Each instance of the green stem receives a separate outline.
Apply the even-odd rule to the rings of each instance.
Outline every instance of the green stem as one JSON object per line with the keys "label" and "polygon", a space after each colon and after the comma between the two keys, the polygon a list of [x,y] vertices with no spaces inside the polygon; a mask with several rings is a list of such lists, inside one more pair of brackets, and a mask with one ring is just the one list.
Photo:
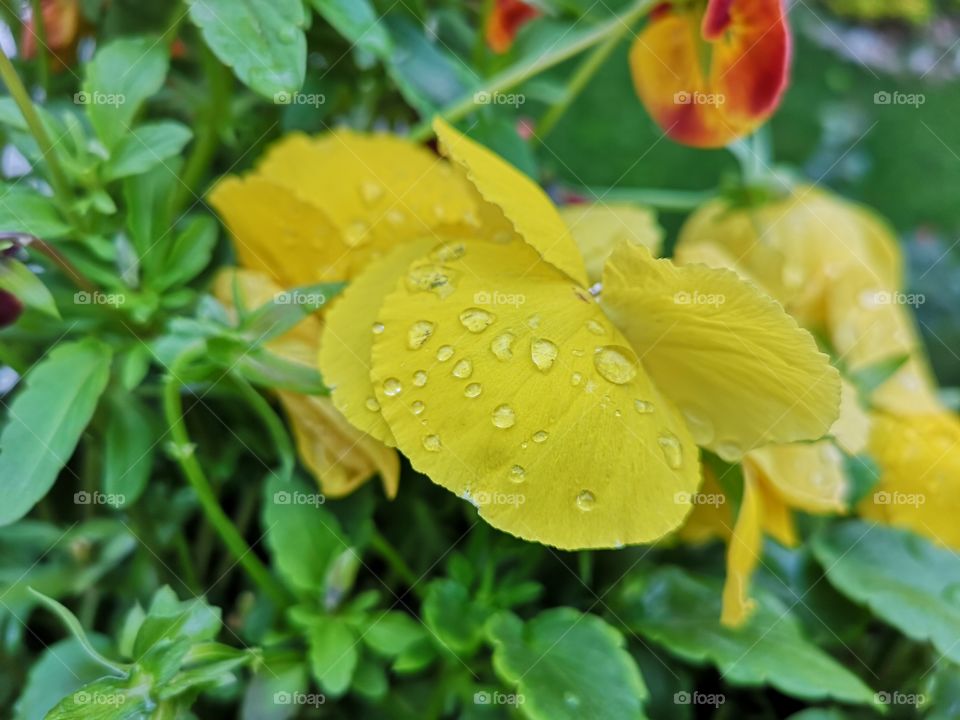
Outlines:
{"label": "green stem", "polygon": [[281,459],[280,470],[280,478],[288,482],[292,477],[295,460],[295,452],[285,427],[263,395],[253,388],[248,381],[236,373],[232,373],[232,378],[239,390],[241,395],[248,403],[265,425],[272,442],[276,447]]}
{"label": "green stem", "polygon": [[[438,113],[451,124],[461,119],[472,111],[476,106],[475,97],[484,93],[491,96],[508,90],[554,66],[607,39],[611,34],[622,32],[624,25],[628,28],[652,9],[657,0],[637,0],[622,13],[546,53],[531,60],[524,60],[506,69],[488,80],[485,84]],[[411,139],[418,142],[425,140],[432,136],[431,122],[427,121],[415,127],[410,134]]]}
{"label": "green stem", "polygon": [[536,126],[538,140],[542,142],[545,137],[549,135],[557,123],[593,77],[630,30],[630,26],[622,22],[619,27],[612,32],[607,39],[595,48],[583,61],[571,77],[561,100],[552,106]]}
{"label": "green stem", "polygon": [[285,588],[276,580],[253,552],[219,504],[215,494],[194,453],[186,427],[180,392],[181,386],[178,376],[192,361],[203,354],[203,347],[194,347],[181,354],[173,364],[164,384],[164,408],[165,416],[174,445],[179,449],[175,456],[183,474],[193,489],[208,520],[236,560],[259,587],[266,594],[281,608],[289,603],[289,596]]}
{"label": "green stem", "polygon": [[583,187],[576,189],[594,199],[602,198],[604,202],[612,202],[619,201],[646,205],[660,210],[681,212],[693,210],[714,197],[718,193],[714,190],[706,191],[666,190],[646,188],[607,188]]}
{"label": "green stem", "polygon": [[370,539],[371,547],[415,594],[420,594],[417,585],[419,578],[402,557],[393,547],[388,540],[375,530]]}
{"label": "green stem", "polygon": [[27,92],[8,56],[0,48],[0,76],[18,107],[30,131],[37,143],[48,168],[50,183],[63,213],[75,228],[80,228],[73,210],[73,193],[54,151],[55,147],[48,135]]}
{"label": "green stem", "polygon": [[177,533],[174,540],[174,546],[182,572],[184,573],[184,581],[187,586],[193,593],[198,594],[202,592],[196,570],[190,554],[190,550],[185,537],[181,534]]}
{"label": "green stem", "polygon": [[31,0],[31,10],[33,21],[33,31],[36,37],[39,83],[43,89],[45,94],[49,91],[50,59],[48,53],[46,28],[42,10],[42,0]]}

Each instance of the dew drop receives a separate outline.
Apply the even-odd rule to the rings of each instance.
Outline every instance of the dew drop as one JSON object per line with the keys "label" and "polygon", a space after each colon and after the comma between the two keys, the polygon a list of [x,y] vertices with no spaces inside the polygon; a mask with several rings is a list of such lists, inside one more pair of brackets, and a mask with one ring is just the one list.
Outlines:
{"label": "dew drop", "polygon": [[441,441],[439,436],[434,434],[423,436],[422,442],[423,446],[427,451],[434,452],[438,452],[441,447]]}
{"label": "dew drop", "polygon": [[535,366],[542,372],[548,372],[553,365],[558,355],[558,347],[552,342],[542,338],[532,339],[531,348],[531,358]]}
{"label": "dew drop", "polygon": [[481,394],[482,390],[482,386],[478,383],[471,383],[466,386],[464,391],[464,395],[469,398],[476,398]]}
{"label": "dew drop", "polygon": [[408,346],[412,351],[420,348],[428,341],[435,331],[435,323],[428,321],[423,320],[413,323],[408,332]]}
{"label": "dew drop", "polygon": [[392,397],[399,395],[402,390],[402,383],[396,378],[388,378],[383,383],[383,391],[387,396]]}
{"label": "dew drop", "polygon": [[396,226],[401,225],[405,221],[405,217],[404,213],[396,209],[390,209],[386,214],[386,218],[389,224]]}
{"label": "dew drop", "polygon": [[585,353],[584,349],[579,348],[575,348],[571,350],[571,354],[576,357],[583,357]]}
{"label": "dew drop", "polygon": [[571,376],[571,385],[575,386],[579,386],[582,382],[583,378],[582,374],[578,372],[574,372]]}
{"label": "dew drop", "polygon": [[533,435],[532,438],[536,443],[542,443],[547,440],[549,435],[546,431],[540,430]]}
{"label": "dew drop", "polygon": [[724,441],[716,444],[716,453],[725,461],[733,463],[739,462],[742,458],[744,453],[743,449],[735,441]]}
{"label": "dew drop", "polygon": [[512,241],[515,234],[509,231],[503,230],[495,233],[492,238],[493,242],[500,244],[506,244]]}
{"label": "dew drop", "polygon": [[632,351],[619,346],[606,346],[598,348],[594,356],[594,364],[599,374],[605,379],[614,384],[624,384],[633,380],[637,373],[638,367],[638,362]]}
{"label": "dew drop", "polygon": [[433,209],[434,214],[437,219],[443,219],[446,215],[446,210],[441,204],[436,204]]}
{"label": "dew drop", "polygon": [[522,466],[518,465],[513,465],[511,469],[509,474],[509,478],[511,482],[518,483],[522,483],[525,479],[526,470]]}
{"label": "dew drop", "polygon": [[438,350],[436,356],[437,360],[441,362],[445,362],[449,360],[453,357],[455,351],[453,347],[449,345],[442,345]]}
{"label": "dew drop", "polygon": [[594,494],[588,490],[583,490],[576,496],[576,503],[577,507],[580,511],[587,512],[591,511],[594,508],[596,500]]}
{"label": "dew drop", "polygon": [[505,361],[510,360],[513,356],[512,345],[515,339],[513,334],[508,332],[495,337],[490,346],[491,351],[498,360]]}
{"label": "dew drop", "polygon": [[360,190],[361,196],[364,202],[369,205],[375,204],[384,194],[384,190],[382,186],[375,182],[371,181],[366,181],[361,184]]}
{"label": "dew drop", "polygon": [[492,421],[495,426],[501,429],[507,429],[513,427],[516,421],[516,417],[514,411],[509,405],[503,404],[494,409],[492,413]]}
{"label": "dew drop", "polygon": [[415,415],[419,415],[423,413],[425,406],[423,402],[418,400],[411,403],[410,408],[411,412]]}
{"label": "dew drop", "polygon": [[573,709],[579,708],[581,704],[581,700],[579,696],[571,692],[568,691],[564,693],[563,698],[564,703],[569,707]]}
{"label": "dew drop", "polygon": [[471,333],[481,333],[495,321],[495,316],[491,313],[485,310],[474,307],[467,309],[460,313],[459,318],[462,325]]}
{"label": "dew drop", "polygon": [[428,375],[426,371],[422,370],[419,370],[414,373],[413,378],[413,382],[414,386],[419,387],[424,387],[427,383],[428,379]]}
{"label": "dew drop", "polygon": [[378,335],[384,333],[385,327],[381,322],[375,322],[372,326],[372,333]]}
{"label": "dew drop", "polygon": [[462,359],[456,363],[451,372],[453,376],[462,379],[466,379],[472,376],[473,370],[472,362],[468,359]]}
{"label": "dew drop", "polygon": [[644,400],[639,399],[635,399],[634,403],[634,407],[637,412],[641,414],[651,414],[654,410],[654,406],[651,402]]}
{"label": "dew drop", "polygon": [[381,408],[379,402],[373,397],[368,397],[366,400],[365,405],[368,410],[372,412],[378,412]]}
{"label": "dew drop", "polygon": [[527,320],[527,325],[532,329],[536,329],[540,326],[541,320],[539,315],[535,314],[530,316]]}
{"label": "dew drop", "polygon": [[440,262],[444,262],[456,260],[464,256],[466,252],[466,246],[463,242],[457,241],[448,241],[436,247],[432,253],[432,257]]}
{"label": "dew drop", "polygon": [[357,221],[350,224],[346,229],[344,238],[347,245],[355,247],[365,242],[370,228],[363,222]]}
{"label": "dew drop", "polygon": [[715,431],[712,422],[697,411],[689,409],[683,409],[683,414],[692,435],[696,443],[700,445],[705,445],[711,443],[715,436]]}
{"label": "dew drop", "polygon": [[679,469],[682,464],[682,448],[679,440],[673,434],[664,434],[659,437],[658,442],[663,452],[666,462],[671,469]]}
{"label": "dew drop", "polygon": [[421,263],[411,268],[408,272],[406,278],[407,289],[413,292],[435,292],[442,300],[454,292],[457,273],[442,265],[434,263]]}
{"label": "dew drop", "polygon": [[606,334],[606,331],[602,324],[595,320],[591,319],[586,322],[586,326],[589,331],[594,334],[598,336],[602,336]]}

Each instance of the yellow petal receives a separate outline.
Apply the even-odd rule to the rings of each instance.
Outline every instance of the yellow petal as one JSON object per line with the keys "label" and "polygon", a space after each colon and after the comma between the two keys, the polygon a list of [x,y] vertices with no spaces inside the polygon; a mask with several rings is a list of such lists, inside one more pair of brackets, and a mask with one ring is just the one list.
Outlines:
{"label": "yellow petal", "polygon": [[858,509],[865,516],[906,528],[931,539],[936,543],[960,550],[960,525],[957,521],[956,510],[960,505],[960,420],[952,413],[941,412],[934,414],[899,417],[885,414],[876,415],[870,443],[871,451],[881,469],[881,479],[874,492],[863,500]]}
{"label": "yellow petal", "polygon": [[[478,507],[480,515],[492,525],[520,537],[563,548],[613,547],[653,540],[676,528],[690,509],[689,497],[700,481],[697,449],[676,409],[654,387],[622,337],[602,313],[590,294],[548,263],[539,262],[534,249],[519,241],[504,245],[468,241],[462,257],[417,262],[383,305],[384,332],[374,339],[372,374],[377,396],[400,449],[416,469]],[[433,331],[423,342],[411,342],[420,323],[432,323]],[[492,291],[505,300],[497,304],[482,304]],[[421,282],[427,277],[446,277],[447,284]]]}
{"label": "yellow petal", "polygon": [[825,434],[837,416],[840,398],[839,375],[830,365],[827,356],[817,350],[813,338],[785,313],[780,305],[730,272],[697,265],[678,266],[667,260],[654,260],[645,248],[620,246],[609,259],[603,281],[603,302],[610,315],[630,341],[657,384],[684,413],[697,442],[729,460],[738,460],[746,451],[767,444],[817,438]]}
{"label": "yellow petal", "polygon": [[319,360],[321,372],[328,387],[334,404],[356,427],[388,445],[396,445],[393,435],[382,415],[370,378],[370,358],[374,340],[385,328],[382,310],[385,299],[413,260],[420,257],[436,244],[436,240],[427,238],[401,245],[383,257],[371,263],[345,290],[334,302],[326,315]]}
{"label": "yellow petal", "polygon": [[[315,476],[326,496],[339,497],[348,494],[375,475],[380,474],[387,496],[392,498],[396,495],[399,478],[399,459],[396,452],[352,426],[335,408],[329,398],[303,395],[287,392],[277,392],[289,420],[301,462]],[[231,313],[239,302],[246,311],[252,310],[274,298],[282,289],[266,275],[249,270],[227,269],[219,273],[212,284],[214,293]],[[322,324],[315,314],[307,318],[283,335],[270,341],[266,346],[270,351],[287,360],[313,366],[315,362]]]}
{"label": "yellow petal", "polygon": [[712,470],[705,463],[702,467],[704,481],[698,495],[698,501],[693,503],[693,509],[677,533],[677,537],[690,544],[701,544],[718,538],[728,542],[732,532],[733,519],[730,505]]}
{"label": "yellow petal", "polygon": [[589,283],[596,283],[601,281],[604,264],[615,247],[622,242],[646,246],[655,257],[660,254],[664,232],[657,222],[655,212],[649,208],[623,203],[570,204],[560,209],[560,215],[569,227],[586,264]]}
{"label": "yellow petal", "polygon": [[797,535],[790,506],[765,483],[759,482],[757,488],[760,496],[762,509],[762,526],[764,533],[772,537],[785,547],[795,547],[798,542]]}
{"label": "yellow petal", "polygon": [[752,476],[745,464],[743,495],[736,523],[727,551],[727,572],[722,601],[721,623],[729,627],[737,627],[748,619],[756,604],[749,594],[750,580],[759,562],[762,549],[762,509],[757,479]]}
{"label": "yellow petal", "polygon": [[434,120],[433,126],[443,152],[464,169],[467,177],[485,201],[497,207],[525,241],[535,248],[542,258],[564,272],[580,285],[587,285],[587,279],[583,260],[571,234],[549,197],[536,183],[498,156],[460,133],[439,117]]}

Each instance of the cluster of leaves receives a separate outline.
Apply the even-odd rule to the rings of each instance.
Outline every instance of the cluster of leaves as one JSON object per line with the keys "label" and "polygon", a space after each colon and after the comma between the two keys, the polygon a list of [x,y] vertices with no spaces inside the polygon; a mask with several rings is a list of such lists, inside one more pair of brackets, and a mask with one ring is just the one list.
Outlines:
{"label": "cluster of leaves", "polygon": [[[313,307],[275,301],[231,313],[205,293],[210,277],[230,251],[200,194],[214,175],[250,162],[261,145],[285,129],[320,130],[336,118],[364,128],[382,120],[401,127],[469,98],[501,70],[528,66],[548,48],[558,57],[611,16],[607,5],[568,0],[520,37],[510,56],[497,57],[476,46],[477,18],[455,3],[375,3],[364,0],[196,0],[145,4],[117,0],[82,4],[97,41],[91,58],[52,77],[34,122],[12,96],[0,98],[5,179],[0,186],[0,290],[11,292],[28,308],[20,321],[0,334],[0,392],[6,392],[0,456],[0,704],[16,718],[331,717],[685,718],[698,715],[823,718],[955,716],[960,702],[960,558],[910,534],[853,521],[809,523],[800,550],[770,545],[758,580],[758,610],[743,629],[720,626],[720,550],[665,547],[571,554],[523,543],[478,524],[472,509],[406,468],[400,498],[388,504],[369,486],[342,501],[324,500],[301,474],[286,430],[260,389],[324,393],[321,377],[270,353],[264,344],[294,326]],[[615,56],[556,132],[564,160],[523,143],[514,130],[516,107],[477,107],[474,135],[522,168],[579,185],[615,183],[632,134],[613,130],[640,107],[617,101],[617,113],[592,113],[598,97],[622,97],[629,87],[624,60]],[[635,172],[673,173],[689,182],[720,181],[725,161],[700,153],[697,167],[656,157]],[[531,113],[567,100],[563,66],[522,86]],[[341,288],[327,285],[303,290],[329,300]],[[22,76],[40,83],[36,61],[20,66]],[[318,98],[314,104],[292,100],[297,92]],[[179,36],[187,56],[171,53]],[[921,708],[897,700],[923,697]]]}

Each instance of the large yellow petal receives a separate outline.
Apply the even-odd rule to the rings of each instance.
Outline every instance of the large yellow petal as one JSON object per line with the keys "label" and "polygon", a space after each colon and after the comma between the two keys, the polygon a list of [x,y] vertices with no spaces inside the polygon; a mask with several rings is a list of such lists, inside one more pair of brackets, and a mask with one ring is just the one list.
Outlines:
{"label": "large yellow petal", "polygon": [[542,258],[564,272],[580,285],[587,285],[587,278],[582,257],[570,232],[549,197],[536,183],[498,156],[460,133],[438,117],[433,123],[442,151],[465,170],[466,176],[485,201],[497,207],[525,241],[535,248]]}
{"label": "large yellow petal", "polygon": [[697,265],[678,266],[667,260],[654,260],[645,248],[622,245],[612,254],[604,274],[603,302],[610,315],[630,341],[657,384],[684,413],[697,442],[729,460],[738,460],[745,452],[762,445],[818,438],[826,433],[838,414],[840,399],[839,374],[817,348],[812,337],[784,312],[781,306],[730,272]]}
{"label": "large yellow petal", "polygon": [[321,372],[328,387],[334,404],[356,427],[390,446],[395,444],[392,432],[382,415],[370,378],[370,360],[374,339],[384,331],[385,323],[382,310],[385,300],[409,265],[436,244],[435,240],[427,238],[399,246],[383,257],[369,264],[364,272],[359,275],[334,302],[326,315],[319,360]]}
{"label": "large yellow petal", "polygon": [[[487,522],[514,535],[562,548],[610,547],[651,541],[678,527],[691,507],[689,497],[700,480],[698,452],[679,413],[649,380],[622,336],[604,316],[589,293],[551,265],[539,261],[536,250],[518,241],[504,245],[481,242],[465,242],[463,255],[418,261],[385,302],[381,318],[386,330],[374,339],[372,378],[382,410],[401,449],[413,466],[441,485],[474,503]],[[497,304],[475,304],[493,291],[503,300]],[[421,332],[427,322],[432,332]]]}
{"label": "large yellow petal", "polygon": [[683,541],[692,544],[701,544],[717,539],[728,541],[732,533],[733,520],[731,505],[708,465],[702,465],[703,482],[692,511],[687,517],[683,525],[677,532],[677,537]]}
{"label": "large yellow petal", "polygon": [[654,256],[659,256],[662,247],[663,231],[657,222],[656,214],[652,209],[625,203],[596,203],[570,205],[560,208],[560,215],[569,227],[586,264],[589,283],[601,282],[603,268],[607,259],[617,245],[623,242],[647,247]]}
{"label": "large yellow petal", "polygon": [[758,480],[752,476],[745,465],[743,495],[736,523],[727,549],[727,571],[722,600],[721,622],[728,627],[737,627],[748,619],[756,604],[750,596],[749,589],[751,577],[759,563],[762,550],[762,508]]}

